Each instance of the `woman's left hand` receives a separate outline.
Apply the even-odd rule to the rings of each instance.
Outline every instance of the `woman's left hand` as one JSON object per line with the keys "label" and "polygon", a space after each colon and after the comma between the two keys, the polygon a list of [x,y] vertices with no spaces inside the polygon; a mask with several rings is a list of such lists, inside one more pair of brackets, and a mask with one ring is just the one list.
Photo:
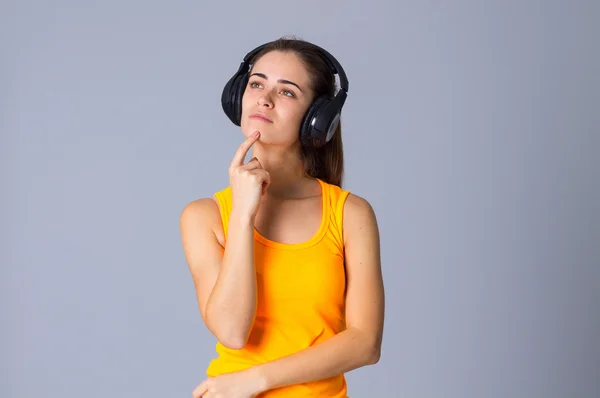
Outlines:
{"label": "woman's left hand", "polygon": [[209,378],[205,380],[194,389],[192,394],[193,398],[254,398],[264,390],[264,381],[254,369],[248,369],[248,370],[229,373],[214,377]]}

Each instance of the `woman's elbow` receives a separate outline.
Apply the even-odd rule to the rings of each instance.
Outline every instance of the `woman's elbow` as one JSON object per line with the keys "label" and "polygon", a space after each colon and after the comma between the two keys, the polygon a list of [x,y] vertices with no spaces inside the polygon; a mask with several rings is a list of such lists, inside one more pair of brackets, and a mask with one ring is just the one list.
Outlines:
{"label": "woman's elbow", "polygon": [[237,330],[229,325],[220,325],[223,327],[215,327],[210,329],[221,345],[225,347],[230,349],[237,350],[244,348],[246,345],[248,337],[248,333],[243,333]]}
{"label": "woman's elbow", "polygon": [[234,333],[230,330],[219,330],[218,328],[212,329],[211,327],[211,331],[215,337],[216,337],[220,344],[229,349],[238,350],[244,348],[246,345],[248,336],[238,332]]}
{"label": "woman's elbow", "polygon": [[367,358],[367,364],[370,365],[374,365],[378,363],[380,359],[381,354],[381,350],[379,349],[371,349]]}
{"label": "woman's elbow", "polygon": [[368,339],[366,350],[366,361],[368,365],[373,365],[379,362],[381,355],[381,338],[373,337],[375,338]]}
{"label": "woman's elbow", "polygon": [[227,321],[226,323],[207,314],[206,323],[209,329],[219,342],[222,345],[227,348],[238,350],[244,348],[247,342],[249,331],[240,331],[241,327],[233,325]]}
{"label": "woman's elbow", "polygon": [[238,350],[242,349],[246,346],[247,340],[243,338],[237,337],[239,336],[229,336],[226,338],[218,338],[220,344],[227,348],[234,350]]}

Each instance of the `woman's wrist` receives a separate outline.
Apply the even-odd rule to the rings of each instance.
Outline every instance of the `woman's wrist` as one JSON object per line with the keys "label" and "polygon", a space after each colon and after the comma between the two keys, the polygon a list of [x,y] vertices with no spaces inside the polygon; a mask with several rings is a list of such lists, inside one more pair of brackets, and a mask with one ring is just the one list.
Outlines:
{"label": "woman's wrist", "polygon": [[247,227],[254,228],[255,215],[248,212],[242,211],[235,209],[233,209],[230,216],[230,220],[235,223],[236,223],[238,227]]}
{"label": "woman's wrist", "polygon": [[256,393],[259,394],[266,391],[270,388],[268,382],[263,366],[257,365],[247,370],[251,375],[252,378],[255,382]]}

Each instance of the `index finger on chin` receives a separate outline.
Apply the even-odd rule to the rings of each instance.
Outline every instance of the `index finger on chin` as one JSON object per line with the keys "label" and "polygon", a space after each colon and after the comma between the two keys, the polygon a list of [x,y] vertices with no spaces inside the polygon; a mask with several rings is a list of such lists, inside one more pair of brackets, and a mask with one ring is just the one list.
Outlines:
{"label": "index finger on chin", "polygon": [[259,131],[255,131],[252,135],[250,135],[247,139],[243,141],[236,151],[232,161],[231,166],[239,166],[243,164],[243,161],[248,151],[251,147],[256,141],[260,135]]}

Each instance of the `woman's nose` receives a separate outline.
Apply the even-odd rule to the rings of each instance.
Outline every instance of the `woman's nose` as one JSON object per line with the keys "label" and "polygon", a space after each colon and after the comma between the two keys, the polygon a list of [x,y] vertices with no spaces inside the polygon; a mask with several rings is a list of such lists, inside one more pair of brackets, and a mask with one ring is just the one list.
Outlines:
{"label": "woman's nose", "polygon": [[257,103],[258,105],[267,107],[271,108],[272,106],[272,101],[266,96],[260,96],[257,101]]}

